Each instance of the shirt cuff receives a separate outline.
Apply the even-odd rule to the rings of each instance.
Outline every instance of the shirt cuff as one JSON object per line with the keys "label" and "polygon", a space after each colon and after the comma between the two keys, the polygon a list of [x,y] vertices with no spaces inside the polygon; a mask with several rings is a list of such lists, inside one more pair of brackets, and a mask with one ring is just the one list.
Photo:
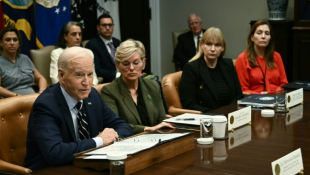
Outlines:
{"label": "shirt cuff", "polygon": [[99,147],[103,145],[103,141],[102,138],[98,137],[94,137],[96,138],[92,138],[96,143],[96,147]]}
{"label": "shirt cuff", "polygon": [[116,73],[116,78],[120,77],[121,75],[121,73],[119,72]]}

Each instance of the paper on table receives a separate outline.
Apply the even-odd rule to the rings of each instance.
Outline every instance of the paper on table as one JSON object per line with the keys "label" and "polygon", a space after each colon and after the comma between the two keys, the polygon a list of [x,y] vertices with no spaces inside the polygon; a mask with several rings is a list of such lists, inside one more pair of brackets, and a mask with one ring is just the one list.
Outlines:
{"label": "paper on table", "polygon": [[94,155],[90,156],[89,156],[82,159],[107,159],[107,155]]}
{"label": "paper on table", "polygon": [[191,133],[171,133],[167,134],[146,134],[138,136],[112,144],[108,146],[83,154],[86,155],[105,155],[109,152],[118,151],[116,152],[124,153],[128,155],[134,154],[146,149],[148,149],[153,147],[159,143],[171,140],[190,134]]}
{"label": "paper on table", "polygon": [[[178,116],[163,120],[166,122],[176,123],[185,124],[196,125],[200,125],[200,119],[205,118],[225,118],[226,120],[226,117],[222,115],[208,115],[198,114],[194,114],[184,113],[186,114],[178,115]],[[181,120],[179,119],[184,119],[184,118],[188,119],[189,118],[193,118],[196,120]]]}

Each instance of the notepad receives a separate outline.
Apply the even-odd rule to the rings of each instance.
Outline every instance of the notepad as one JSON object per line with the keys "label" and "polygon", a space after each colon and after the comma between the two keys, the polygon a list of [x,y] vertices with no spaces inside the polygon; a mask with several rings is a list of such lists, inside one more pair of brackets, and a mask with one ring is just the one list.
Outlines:
{"label": "notepad", "polygon": [[192,134],[193,133],[187,132],[183,133],[178,133],[158,134],[147,134],[141,135],[127,139],[122,141],[116,142],[108,146],[89,152],[88,152],[83,155],[105,155],[110,152],[116,151],[117,152],[124,153],[128,155],[130,155],[135,154],[144,150],[149,149],[156,146],[176,139],[182,137]]}
{"label": "notepad", "polygon": [[[166,122],[175,123],[185,124],[194,125],[200,125],[200,119],[205,118],[213,118],[211,119],[217,118],[221,118],[225,119],[227,118],[223,115],[208,115],[198,114],[194,114],[184,113],[186,114],[178,115],[178,116],[163,120]],[[183,120],[186,119],[191,119],[194,118],[194,120]]]}

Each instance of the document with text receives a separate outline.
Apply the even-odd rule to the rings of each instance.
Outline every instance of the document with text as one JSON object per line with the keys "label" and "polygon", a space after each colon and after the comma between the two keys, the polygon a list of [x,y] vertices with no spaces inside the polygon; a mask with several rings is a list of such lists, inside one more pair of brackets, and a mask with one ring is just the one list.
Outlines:
{"label": "document with text", "polygon": [[119,152],[124,153],[128,155],[131,155],[147,149],[149,149],[156,146],[169,141],[185,136],[192,134],[193,133],[187,132],[183,133],[179,133],[157,134],[147,134],[141,135],[124,140],[116,142],[110,145],[84,154],[85,155],[105,155],[110,152]]}

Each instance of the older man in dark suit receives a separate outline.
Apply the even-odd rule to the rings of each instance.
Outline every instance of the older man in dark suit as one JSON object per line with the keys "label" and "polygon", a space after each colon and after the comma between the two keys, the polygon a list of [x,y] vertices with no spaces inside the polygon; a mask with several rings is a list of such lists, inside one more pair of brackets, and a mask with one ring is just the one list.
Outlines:
{"label": "older man in dark suit", "polygon": [[115,78],[119,76],[116,69],[115,64],[115,52],[116,48],[120,45],[120,40],[116,39],[117,38],[112,37],[114,26],[113,20],[111,16],[107,14],[102,14],[104,15],[99,16],[97,20],[97,28],[99,35],[92,39],[87,43],[85,47],[93,51],[94,56],[95,70],[98,77],[102,77],[104,83],[110,82],[114,80]]}
{"label": "older man in dark suit", "polygon": [[28,127],[27,148],[24,166],[33,170],[37,170],[49,166],[54,166],[72,163],[73,158],[73,154],[93,148],[98,147],[104,144],[108,144],[119,138],[124,138],[132,135],[132,128],[122,118],[117,115],[109,108],[105,104],[97,91],[92,87],[93,75],[93,59],[86,49],[79,47],[70,47],[61,54],[58,63],[58,69],[59,83],[50,86],[38,97],[33,106],[29,119]]}
{"label": "older man in dark suit", "polygon": [[178,43],[174,51],[174,55],[173,56],[174,60],[180,62],[180,66],[182,70],[184,65],[184,64],[188,62],[198,51],[198,45],[199,41],[202,36],[204,31],[205,31],[202,27],[202,23],[201,19],[198,15],[194,14],[191,14],[188,18],[188,25],[190,29],[190,31],[180,35],[178,38]]}

